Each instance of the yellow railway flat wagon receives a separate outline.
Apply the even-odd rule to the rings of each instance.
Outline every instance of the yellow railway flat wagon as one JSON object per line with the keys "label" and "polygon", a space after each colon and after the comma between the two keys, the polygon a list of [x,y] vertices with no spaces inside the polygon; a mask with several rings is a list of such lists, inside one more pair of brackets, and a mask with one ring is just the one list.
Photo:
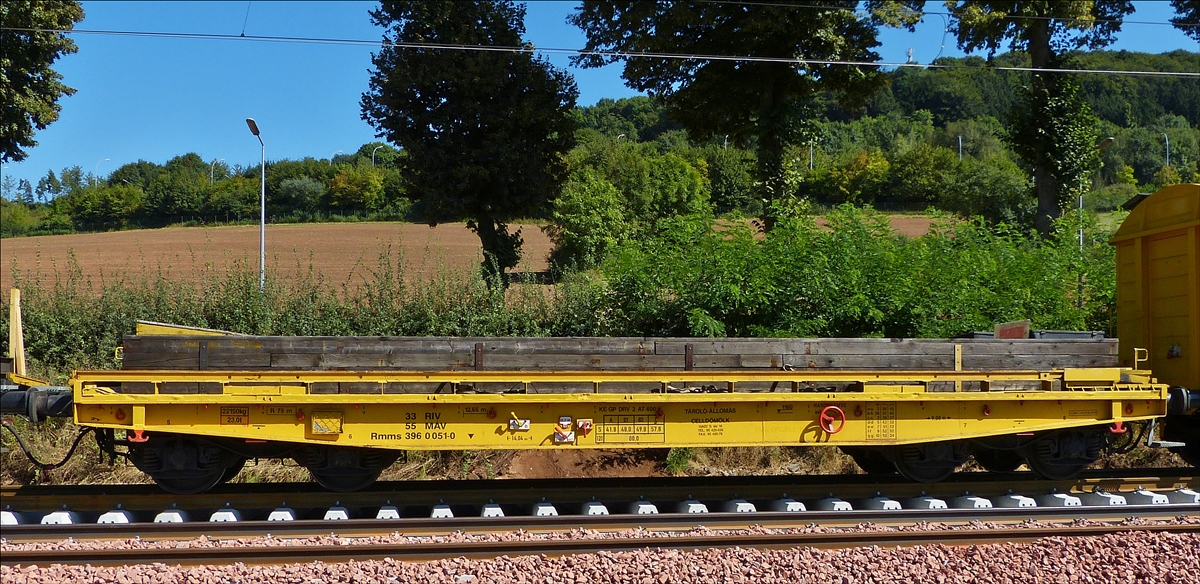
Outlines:
{"label": "yellow railway flat wagon", "polygon": [[[1144,199],[1113,237],[1118,265],[1119,350],[1111,340],[1073,341],[1046,339],[722,339],[586,338],[536,339],[249,337],[145,322],[125,344],[125,371],[75,371],[68,387],[48,387],[25,376],[23,356],[0,362],[5,378],[0,411],[36,419],[69,416],[94,432],[102,452],[123,455],[166,490],[183,494],[201,492],[235,476],[249,458],[289,458],[308,469],[317,482],[335,491],[365,488],[406,450],[805,446],[841,448],[866,471],[934,483],[973,457],[986,470],[1007,472],[1024,465],[1047,479],[1068,479],[1098,459],[1103,450],[1122,451],[1141,441],[1173,449],[1196,466],[1200,458],[1200,184],[1172,186]],[[14,295],[10,346],[20,348],[19,296]]]}

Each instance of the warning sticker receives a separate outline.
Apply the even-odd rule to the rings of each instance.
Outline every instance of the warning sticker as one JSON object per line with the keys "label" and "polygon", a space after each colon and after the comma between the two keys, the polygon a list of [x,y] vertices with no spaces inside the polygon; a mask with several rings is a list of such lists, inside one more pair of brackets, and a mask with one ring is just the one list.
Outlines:
{"label": "warning sticker", "polygon": [[865,408],[866,418],[866,440],[896,440],[896,403],[868,403]]}
{"label": "warning sticker", "polygon": [[249,425],[249,407],[236,407],[222,406],[220,409],[220,425]]}

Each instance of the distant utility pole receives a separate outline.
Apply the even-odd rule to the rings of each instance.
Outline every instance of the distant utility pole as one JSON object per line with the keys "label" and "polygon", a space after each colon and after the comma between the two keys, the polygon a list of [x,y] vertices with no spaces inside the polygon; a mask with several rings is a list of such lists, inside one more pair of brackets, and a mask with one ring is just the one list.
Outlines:
{"label": "distant utility pole", "polygon": [[1171,166],[1170,159],[1170,152],[1169,137],[1164,131],[1163,135],[1165,143],[1166,153],[1166,162],[1165,166]]}
{"label": "distant utility pole", "polygon": [[962,135],[957,135],[958,143],[958,158],[960,162],[963,157],[963,144]]}
{"label": "distant utility pole", "polygon": [[810,171],[814,169],[814,143],[810,138],[809,159],[809,169]]}

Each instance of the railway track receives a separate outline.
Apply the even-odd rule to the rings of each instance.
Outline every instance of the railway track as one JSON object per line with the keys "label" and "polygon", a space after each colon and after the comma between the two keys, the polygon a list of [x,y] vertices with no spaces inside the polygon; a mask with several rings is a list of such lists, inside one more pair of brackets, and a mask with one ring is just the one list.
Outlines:
{"label": "railway track", "polygon": [[1200,523],[1176,523],[1160,525],[1062,525],[992,529],[877,531],[849,531],[715,534],[672,537],[622,537],[449,542],[416,540],[402,543],[324,544],[225,547],[56,549],[40,550],[7,549],[3,555],[3,565],[42,565],[55,564],[105,566],[157,563],[171,565],[230,564],[274,564],[379,560],[427,561],[450,557],[486,559],[509,555],[544,555],[551,556],[632,550],[648,548],[686,550],[743,547],[774,549],[801,547],[836,548],[876,546],[887,547],[923,545],[959,545],[1027,542],[1049,537],[1089,537],[1150,531],[1183,534],[1200,534]]}
{"label": "railway track", "polygon": [[[999,479],[992,473],[961,473],[938,485],[912,484],[897,478],[860,475],[837,476],[698,477],[573,480],[424,481],[384,483],[357,493],[328,493],[309,484],[227,485],[218,491],[184,497],[164,493],[149,485],[121,485],[6,487],[0,490],[0,505],[21,523],[4,526],[2,533],[8,542],[129,539],[178,540],[205,536],[225,539],[271,535],[292,538],[318,537],[334,532],[345,537],[374,537],[398,533],[423,537],[456,533],[559,532],[580,528],[609,532],[637,528],[664,531],[688,530],[700,525],[724,530],[757,526],[786,529],[810,525],[843,526],[867,523],[901,525],[925,522],[960,524],[978,521],[1015,523],[1028,520],[1063,522],[1084,518],[1094,521],[1117,521],[1133,516],[1157,520],[1200,514],[1200,501],[1186,490],[1200,488],[1200,478],[1184,469],[1131,469],[1088,472],[1072,481],[1044,481],[1028,473],[1012,473]],[[182,522],[162,522],[157,515],[170,508],[182,512]],[[1079,497],[1071,505],[1058,495]],[[1159,493],[1152,502],[1145,494]]]}
{"label": "railway track", "polygon": [[782,475],[747,477],[663,477],[568,479],[456,480],[379,482],[366,489],[350,493],[332,493],[313,483],[227,484],[205,493],[182,496],[165,492],[151,484],[134,485],[0,486],[0,507],[24,512],[43,513],[66,508],[86,514],[105,512],[120,506],[133,512],[156,512],[173,507],[196,510],[215,510],[231,504],[244,511],[269,510],[285,504],[294,509],[324,509],[334,505],[364,509],[389,504],[399,506],[402,517],[438,504],[475,508],[490,501],[503,506],[527,507],[543,499],[560,506],[577,506],[596,499],[611,504],[636,501],[668,502],[689,499],[712,501],[737,498],[765,500],[785,496],[800,500],[814,500],[833,494],[845,500],[862,499],[881,493],[896,499],[922,496],[953,497],[967,492],[984,497],[1002,496],[1010,491],[1032,495],[1052,492],[1077,493],[1100,489],[1110,492],[1128,492],[1140,487],[1163,492],[1183,487],[1200,491],[1200,472],[1190,468],[1090,470],[1070,480],[1046,481],[1027,471],[1004,474],[961,472],[937,484],[915,484],[896,475]]}

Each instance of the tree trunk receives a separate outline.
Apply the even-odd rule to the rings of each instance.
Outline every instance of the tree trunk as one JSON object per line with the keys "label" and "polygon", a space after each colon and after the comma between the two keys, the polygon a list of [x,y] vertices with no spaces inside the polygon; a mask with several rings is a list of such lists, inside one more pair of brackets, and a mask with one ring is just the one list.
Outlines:
{"label": "tree trunk", "polygon": [[778,111],[782,97],[779,89],[781,82],[777,79],[773,85],[772,90],[763,95],[759,116],[758,140],[756,150],[759,177],[766,199],[763,211],[764,231],[770,231],[777,221],[771,204],[784,196],[786,189],[783,160],[783,152],[784,146],[782,132],[786,122],[779,119],[780,115]]}
{"label": "tree trunk", "polygon": [[[1035,219],[1035,227],[1042,236],[1049,236],[1052,232],[1054,220],[1060,217],[1062,213],[1058,195],[1058,187],[1051,168],[1051,162],[1045,154],[1037,157],[1034,164],[1034,178],[1037,207]],[[1036,69],[1047,67],[1052,61],[1054,57],[1050,43],[1050,19],[1035,19],[1028,25],[1028,51],[1030,55],[1032,67]],[[1052,74],[1035,72],[1031,74],[1032,95],[1044,97],[1056,81]],[[1044,154],[1045,148],[1037,148]]]}
{"label": "tree trunk", "polygon": [[467,221],[467,227],[475,232],[480,239],[484,257],[481,267],[483,277],[490,286],[498,284],[503,287],[507,287],[509,283],[508,270],[516,266],[520,259],[520,248],[523,242],[519,229],[514,233],[509,233],[506,224],[487,217]]}

